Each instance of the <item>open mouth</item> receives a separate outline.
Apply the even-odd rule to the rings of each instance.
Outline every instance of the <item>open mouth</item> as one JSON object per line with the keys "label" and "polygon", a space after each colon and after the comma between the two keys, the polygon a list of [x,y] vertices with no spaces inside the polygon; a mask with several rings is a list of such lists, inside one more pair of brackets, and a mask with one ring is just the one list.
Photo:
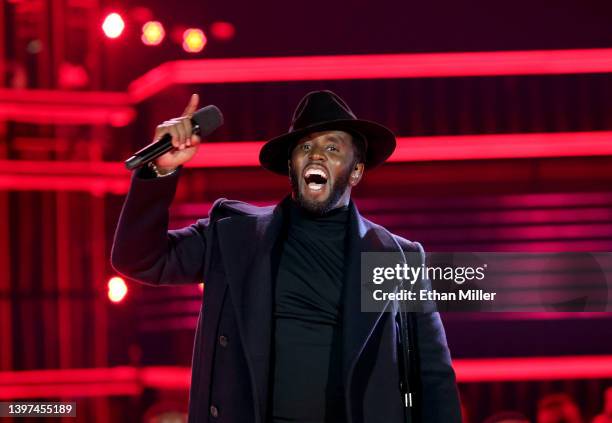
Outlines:
{"label": "open mouth", "polygon": [[304,174],[304,178],[307,186],[310,190],[319,191],[323,189],[328,180],[328,176],[326,172],[322,169],[317,167],[310,167],[312,168],[307,168]]}

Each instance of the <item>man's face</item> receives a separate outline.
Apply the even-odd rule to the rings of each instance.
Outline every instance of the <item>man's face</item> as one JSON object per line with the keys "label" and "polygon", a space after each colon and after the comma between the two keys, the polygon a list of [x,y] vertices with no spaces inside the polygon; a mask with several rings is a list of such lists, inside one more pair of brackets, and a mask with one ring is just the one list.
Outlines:
{"label": "man's face", "polygon": [[335,208],[348,204],[352,187],[357,185],[361,178],[364,167],[363,163],[356,163],[356,156],[351,134],[341,131],[322,131],[312,133],[298,141],[292,151],[289,163],[289,174],[293,192],[292,197],[301,207],[314,214],[323,214]]}

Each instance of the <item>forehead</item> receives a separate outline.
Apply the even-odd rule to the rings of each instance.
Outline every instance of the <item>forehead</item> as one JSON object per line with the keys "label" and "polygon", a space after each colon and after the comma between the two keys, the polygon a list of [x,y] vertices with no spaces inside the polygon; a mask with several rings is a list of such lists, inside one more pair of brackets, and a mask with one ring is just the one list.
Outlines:
{"label": "forehead", "polygon": [[344,143],[348,143],[352,141],[352,136],[348,133],[344,131],[336,130],[329,130],[327,131],[323,131],[313,132],[308,134],[299,140],[298,139],[298,143],[309,141],[319,141],[332,140],[338,142]]}

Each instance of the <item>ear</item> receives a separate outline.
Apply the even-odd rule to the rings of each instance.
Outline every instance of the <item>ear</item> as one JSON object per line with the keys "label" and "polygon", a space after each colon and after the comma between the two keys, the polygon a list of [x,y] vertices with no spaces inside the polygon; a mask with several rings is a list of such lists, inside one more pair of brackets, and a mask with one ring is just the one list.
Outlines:
{"label": "ear", "polygon": [[355,187],[360,181],[362,178],[364,170],[364,163],[356,163],[351,173],[349,181],[351,187]]}

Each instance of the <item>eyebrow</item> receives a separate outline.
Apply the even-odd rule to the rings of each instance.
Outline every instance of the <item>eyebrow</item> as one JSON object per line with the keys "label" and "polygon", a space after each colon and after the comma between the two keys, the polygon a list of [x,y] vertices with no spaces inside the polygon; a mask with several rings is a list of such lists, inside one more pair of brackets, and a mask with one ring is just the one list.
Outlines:
{"label": "eyebrow", "polygon": [[326,136],[327,139],[335,141],[344,141],[343,138],[342,138],[338,136],[333,134],[330,134]]}
{"label": "eyebrow", "polygon": [[338,142],[346,142],[347,140],[341,136],[333,134],[329,134],[325,136],[325,139],[328,140]]}
{"label": "eyebrow", "polygon": [[[349,141],[345,139],[338,135],[334,134],[329,134],[325,135],[324,141],[328,141],[344,143],[348,142]],[[309,135],[303,138],[298,141],[298,144],[306,142],[311,141],[315,138],[312,134]]]}

